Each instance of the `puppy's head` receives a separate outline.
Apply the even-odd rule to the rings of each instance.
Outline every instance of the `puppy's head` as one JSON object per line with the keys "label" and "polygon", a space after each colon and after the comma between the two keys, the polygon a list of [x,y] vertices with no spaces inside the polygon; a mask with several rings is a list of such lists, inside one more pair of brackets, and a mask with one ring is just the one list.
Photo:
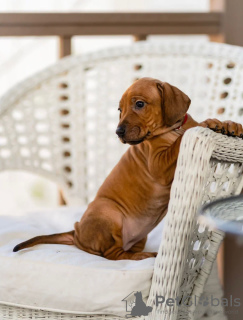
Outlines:
{"label": "puppy's head", "polygon": [[182,119],[189,107],[190,103],[189,97],[177,88],[159,80],[150,78],[141,78],[135,82],[126,90],[121,99],[119,104],[120,118],[116,133],[123,143],[128,143],[132,145],[137,144],[153,136],[158,129],[172,126]]}

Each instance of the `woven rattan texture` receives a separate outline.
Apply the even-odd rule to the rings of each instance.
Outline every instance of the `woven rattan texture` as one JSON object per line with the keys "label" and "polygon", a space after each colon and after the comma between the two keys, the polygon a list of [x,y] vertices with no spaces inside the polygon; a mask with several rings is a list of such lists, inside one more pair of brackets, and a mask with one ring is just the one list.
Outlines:
{"label": "woven rattan texture", "polygon": [[[114,133],[118,119],[117,105],[122,93],[135,79],[144,76],[150,76],[172,83],[187,93],[192,98],[191,113],[199,121],[212,116],[222,120],[229,119],[243,122],[243,91],[240,85],[243,81],[243,49],[226,45],[201,43],[197,44],[168,42],[163,44],[137,44],[131,47],[114,49],[80,57],[69,57],[13,88],[0,101],[0,170],[16,169],[29,171],[46,176],[61,185],[70,204],[85,204],[93,199],[97,189],[127,147],[117,141]],[[216,269],[213,265],[223,234],[211,231],[196,224],[196,213],[201,204],[219,197],[239,193],[241,180],[242,164],[242,141],[216,134],[206,129],[192,129],[186,133],[183,139],[170,201],[163,238],[155,266],[150,296],[148,302],[154,308],[150,318],[167,320],[176,319],[205,319],[225,319],[222,310],[216,310],[181,307],[154,306],[156,294],[171,297],[193,295],[200,296],[202,292],[212,293],[219,298],[222,294],[217,277]],[[0,319],[120,319],[109,315],[98,316],[72,315],[0,305]],[[210,281],[204,286],[212,268]]]}
{"label": "woven rattan texture", "polygon": [[126,148],[116,140],[115,130],[118,120],[118,102],[125,89],[137,78],[148,76],[158,78],[176,85],[190,96],[192,100],[190,112],[198,121],[210,117],[216,117],[220,119],[234,119],[238,121],[243,118],[243,89],[239,84],[243,82],[242,70],[243,66],[242,49],[225,45],[211,44],[202,43],[198,44],[168,42],[164,44],[139,44],[125,48],[111,49],[93,54],[75,57],[68,57],[51,67],[16,86],[0,100],[1,121],[0,126],[0,170],[13,169],[25,170],[47,176],[62,185],[69,202],[81,204],[86,204],[93,199],[98,188],[108,173],[115,165]]}
{"label": "woven rattan texture", "polygon": [[[178,297],[183,298],[195,296],[199,298],[203,292],[204,286],[213,266],[223,235],[221,231],[211,231],[196,222],[196,216],[199,206],[216,198],[237,194],[241,191],[242,183],[243,141],[238,138],[231,138],[219,135],[206,129],[197,128],[187,131],[182,141],[175,177],[171,192],[171,197],[160,249],[155,265],[154,274],[149,301],[153,306],[156,294],[170,298]],[[179,308],[165,306],[152,310],[156,316],[164,316],[167,311],[166,319],[179,319],[194,319],[193,316],[198,316],[195,304],[188,308],[183,305]],[[209,307],[201,312],[210,316],[215,313],[215,309]],[[221,297],[222,291],[210,292],[216,297]],[[218,310],[218,316],[223,317],[222,310]],[[218,159],[213,158],[216,154]],[[235,163],[235,159],[240,162]],[[231,158],[231,162],[227,161]]]}

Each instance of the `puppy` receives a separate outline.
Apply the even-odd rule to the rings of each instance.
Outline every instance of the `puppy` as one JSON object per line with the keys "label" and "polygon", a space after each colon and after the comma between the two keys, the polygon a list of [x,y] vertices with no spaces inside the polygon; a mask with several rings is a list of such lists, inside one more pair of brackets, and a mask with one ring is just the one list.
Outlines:
{"label": "puppy", "polygon": [[217,131],[222,131],[226,134],[242,136],[243,132],[242,126],[231,122],[221,122],[217,120],[208,120],[200,124],[195,121],[187,112],[191,101],[188,96],[177,88],[167,83],[151,78],[142,78],[130,86],[123,95],[119,103],[120,119],[116,132],[122,142],[132,145],[111,172],[98,191],[94,201],[90,203],[80,222],[75,223],[74,230],[69,232],[44,236],[39,236],[19,244],[14,248],[13,252],[39,244],[48,243],[75,245],[86,252],[114,260],[127,259],[138,260],[156,256],[155,252],[142,252],[146,243],[147,235],[166,215],[170,194],[171,185],[173,180],[181,140],[185,131],[190,128],[197,126],[208,127]]}

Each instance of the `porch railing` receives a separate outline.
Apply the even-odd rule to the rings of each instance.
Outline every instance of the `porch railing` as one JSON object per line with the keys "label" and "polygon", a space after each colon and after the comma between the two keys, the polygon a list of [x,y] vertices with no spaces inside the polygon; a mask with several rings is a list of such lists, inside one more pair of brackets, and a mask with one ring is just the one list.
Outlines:
{"label": "porch railing", "polygon": [[198,34],[207,34],[214,37],[223,33],[223,12],[206,12],[202,13],[0,13],[0,36],[58,36],[60,40],[59,55],[61,57],[71,54],[71,40],[73,36],[98,35],[133,35],[135,40],[145,40],[148,35],[170,35],[175,34],[179,35]]}

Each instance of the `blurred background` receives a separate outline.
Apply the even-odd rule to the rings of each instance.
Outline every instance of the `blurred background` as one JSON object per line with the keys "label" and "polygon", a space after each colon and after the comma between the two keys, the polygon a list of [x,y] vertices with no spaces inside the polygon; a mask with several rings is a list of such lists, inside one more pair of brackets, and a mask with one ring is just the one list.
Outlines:
{"label": "blurred background", "polygon": [[[0,13],[20,13],[33,12],[37,13],[44,12],[48,13],[59,12],[93,12],[97,13],[108,12],[139,12],[143,13],[150,12],[206,12],[210,11],[210,0],[187,0],[183,1],[177,0],[166,1],[150,0],[126,0],[122,1],[112,0],[44,0],[40,1],[34,0],[0,0]],[[40,70],[56,62],[62,54],[60,51],[60,39],[55,36],[43,36],[39,37],[29,36],[7,37],[9,36],[0,37],[0,95],[7,91],[13,85]],[[32,210],[36,208],[46,208],[59,205],[59,194],[56,185],[42,178],[25,173],[13,172],[5,172],[0,175],[0,201],[2,204],[0,214],[12,213],[10,215],[17,215],[27,210]],[[72,36],[72,54],[82,54],[104,48],[131,44],[134,40],[134,35],[123,35],[93,36]],[[165,39],[178,37],[178,35],[152,35],[147,37],[147,41],[162,41]],[[209,36],[205,35],[185,35],[186,39],[196,40],[209,41]]]}
{"label": "blurred background", "polygon": [[[86,36],[73,35],[72,40],[70,45],[70,37],[62,39],[56,36],[24,36],[19,28],[18,36],[8,36],[8,29],[0,38],[0,95],[4,94],[10,87],[31,75],[56,62],[59,58],[72,52],[73,55],[82,54],[104,48],[131,44],[135,40],[140,40],[138,35],[98,35]],[[151,0],[126,0],[122,1],[112,0],[44,0],[40,1],[34,0],[0,0],[0,13],[53,13],[57,12],[68,13],[78,13],[93,12],[97,13],[112,12],[116,13],[127,12],[138,12],[142,13],[151,12],[175,12],[186,13],[197,12],[208,13],[213,9],[222,10],[222,5],[221,1],[199,0],[186,0],[182,1],[178,0],[165,1]],[[13,215],[17,215],[26,210],[32,210],[38,207],[42,208],[59,205],[59,194],[56,185],[42,178],[25,173],[14,172],[5,172],[0,175],[0,201],[2,204],[0,214],[10,213]],[[201,30],[199,35],[175,35],[147,35],[146,41],[162,41],[169,38],[184,37],[188,40],[210,41],[210,36],[206,34],[202,34],[203,30]],[[221,41],[223,35],[219,34],[214,36]],[[145,35],[140,35],[142,41]],[[178,26],[178,34],[181,30]]]}

